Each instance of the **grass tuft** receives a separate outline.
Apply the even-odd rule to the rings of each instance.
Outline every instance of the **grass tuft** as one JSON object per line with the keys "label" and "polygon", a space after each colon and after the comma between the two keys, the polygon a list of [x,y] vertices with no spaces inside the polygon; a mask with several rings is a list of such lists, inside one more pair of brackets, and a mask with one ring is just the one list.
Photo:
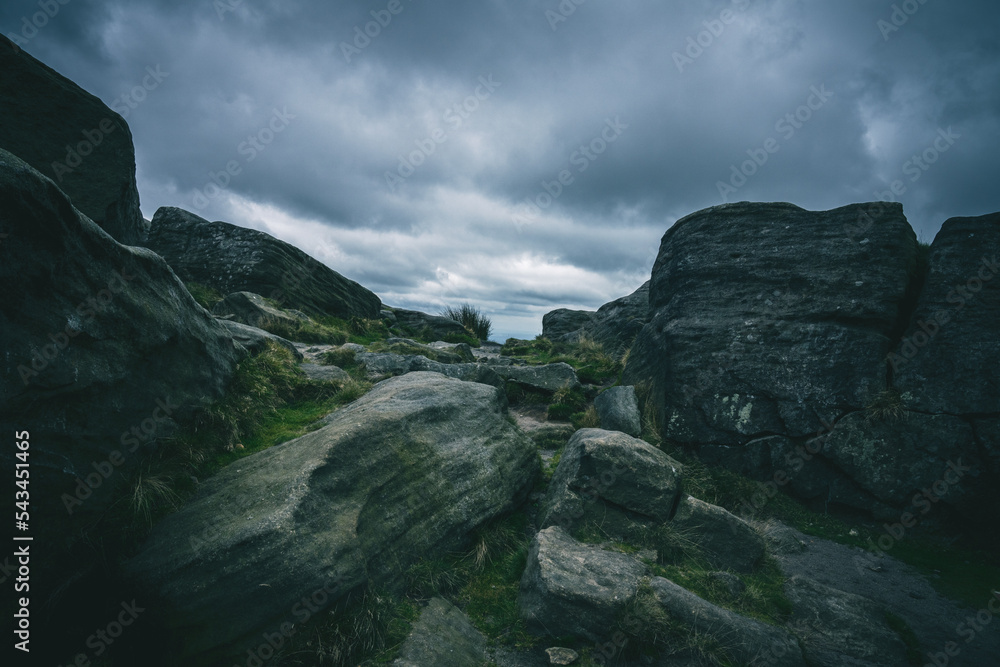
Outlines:
{"label": "grass tuft", "polygon": [[456,308],[450,306],[445,308],[439,315],[457,321],[463,325],[471,335],[482,341],[487,341],[492,333],[493,326],[491,319],[484,314],[479,308],[467,303],[465,303]]}

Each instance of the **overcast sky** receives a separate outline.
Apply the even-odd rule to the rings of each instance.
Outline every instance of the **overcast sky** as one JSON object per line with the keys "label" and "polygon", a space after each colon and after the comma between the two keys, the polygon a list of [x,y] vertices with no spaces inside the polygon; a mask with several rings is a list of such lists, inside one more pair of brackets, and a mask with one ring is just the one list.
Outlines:
{"label": "overcast sky", "polygon": [[437,312],[445,305],[472,302],[493,318],[500,338],[539,334],[542,314],[557,307],[593,308],[632,291],[648,278],[662,234],[678,217],[726,201],[788,201],[815,211],[889,195],[898,200],[921,240],[930,241],[945,218],[1000,211],[997,160],[1000,153],[1000,5],[981,0],[845,0],[716,0],[661,2],[646,0],[394,0],[315,2],[288,0],[129,0],[7,0],[0,5],[0,28],[33,55],[124,113],[134,135],[141,208],[149,219],[161,205],[180,206],[209,219],[260,229],[286,240],[376,292],[387,304]]}

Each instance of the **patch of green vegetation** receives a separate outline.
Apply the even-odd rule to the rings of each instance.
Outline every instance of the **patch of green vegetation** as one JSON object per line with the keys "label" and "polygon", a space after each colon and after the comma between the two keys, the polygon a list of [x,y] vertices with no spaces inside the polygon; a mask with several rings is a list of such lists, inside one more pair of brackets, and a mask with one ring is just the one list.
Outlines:
{"label": "patch of green vegetation", "polygon": [[336,366],[344,370],[349,370],[355,368],[358,364],[355,351],[351,349],[343,349],[339,348],[326,351],[320,358],[321,364]]}
{"label": "patch of green vegetation", "polygon": [[582,338],[576,343],[554,343],[546,338],[540,336],[532,341],[509,338],[501,350],[502,355],[520,358],[532,365],[542,365],[561,362],[569,364],[575,369],[582,383],[598,385],[611,384],[619,379],[623,368],[622,363],[605,353],[601,345],[586,337]]}
{"label": "patch of green vegetation", "polygon": [[567,387],[563,387],[554,392],[547,410],[547,419],[554,421],[570,421],[572,415],[583,410],[586,406],[587,400],[583,392],[578,389],[570,389]]}
{"label": "patch of green vegetation", "polygon": [[897,388],[889,388],[882,391],[871,400],[865,409],[867,419],[872,422],[878,421],[893,422],[897,421],[903,417],[906,411],[901,394]]}
{"label": "patch of green vegetation", "polygon": [[223,300],[224,296],[217,289],[195,282],[186,283],[187,289],[198,303],[205,309],[210,311],[215,304]]}
{"label": "patch of green vegetation", "polygon": [[554,348],[554,344],[548,339],[542,336],[537,336],[534,340],[530,341],[521,339],[509,338],[502,347],[500,354],[504,356],[521,357],[535,357],[547,354],[551,354]]}
{"label": "patch of green vegetation", "polygon": [[344,330],[320,323],[312,319],[291,321],[280,319],[269,319],[260,323],[259,328],[291,341],[304,343],[338,345],[348,342],[349,336]]}
{"label": "patch of green vegetation", "polygon": [[482,341],[488,341],[492,331],[492,323],[491,319],[482,313],[480,309],[468,303],[465,303],[457,308],[449,307],[445,308],[440,314],[444,317],[460,322],[466,328],[470,335]]}
{"label": "patch of green vegetation", "polygon": [[600,420],[595,407],[591,405],[583,411],[575,413],[570,418],[573,425],[577,430],[585,428],[600,428]]}
{"label": "patch of green vegetation", "polygon": [[885,619],[887,624],[901,639],[906,647],[906,657],[909,664],[918,667],[923,664],[921,644],[916,634],[904,619],[890,612],[885,612]]}

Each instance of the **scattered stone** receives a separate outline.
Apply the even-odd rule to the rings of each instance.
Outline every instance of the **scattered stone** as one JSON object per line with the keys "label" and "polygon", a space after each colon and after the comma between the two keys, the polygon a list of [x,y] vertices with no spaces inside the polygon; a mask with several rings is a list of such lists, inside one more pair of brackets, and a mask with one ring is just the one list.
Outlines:
{"label": "scattered stone", "polygon": [[671,527],[685,535],[697,545],[712,565],[721,569],[729,569],[743,573],[749,573],[765,554],[766,550],[763,538],[746,522],[720,507],[706,503],[691,496],[684,494],[671,521]]}
{"label": "scattered stone", "polygon": [[342,383],[350,380],[350,375],[345,371],[337,366],[308,363],[303,363],[300,367],[306,376],[311,379],[322,382],[329,382]]}
{"label": "scattered stone", "polygon": [[560,647],[552,647],[545,650],[549,658],[550,664],[557,665],[569,665],[573,663],[579,658],[579,654],[571,649]]}
{"label": "scattered stone", "polygon": [[503,380],[489,367],[479,364],[453,363],[449,364],[433,361],[421,355],[403,355],[387,353],[371,353],[366,352],[356,354],[355,360],[364,367],[370,379],[377,380],[392,376],[404,375],[411,372],[428,371],[471,382],[476,382],[499,387],[503,387]]}
{"label": "scattered stone", "polygon": [[394,309],[393,313],[396,319],[396,326],[407,335],[418,336],[440,340],[458,336],[471,336],[461,323],[454,320],[440,316],[432,315],[418,311],[402,309]]}

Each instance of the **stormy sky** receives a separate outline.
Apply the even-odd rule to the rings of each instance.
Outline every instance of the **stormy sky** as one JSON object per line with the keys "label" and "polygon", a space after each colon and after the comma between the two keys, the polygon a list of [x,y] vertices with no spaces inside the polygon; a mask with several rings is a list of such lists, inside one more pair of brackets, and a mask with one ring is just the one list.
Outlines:
{"label": "stormy sky", "polygon": [[593,308],[632,291],[648,278],[660,237],[680,216],[726,201],[788,201],[814,211],[878,198],[899,200],[921,240],[930,241],[945,218],[1000,211],[997,158],[1000,153],[1000,5],[984,0],[708,0],[678,2],[577,0],[382,0],[321,3],[290,0],[132,0],[6,0],[0,7],[0,29],[29,52],[124,114],[134,136],[140,197],[147,219],[162,205],[179,206],[207,218],[264,230],[299,247],[377,293],[387,304],[432,311],[469,301],[493,317],[498,339],[539,334],[542,314],[556,307]]}

